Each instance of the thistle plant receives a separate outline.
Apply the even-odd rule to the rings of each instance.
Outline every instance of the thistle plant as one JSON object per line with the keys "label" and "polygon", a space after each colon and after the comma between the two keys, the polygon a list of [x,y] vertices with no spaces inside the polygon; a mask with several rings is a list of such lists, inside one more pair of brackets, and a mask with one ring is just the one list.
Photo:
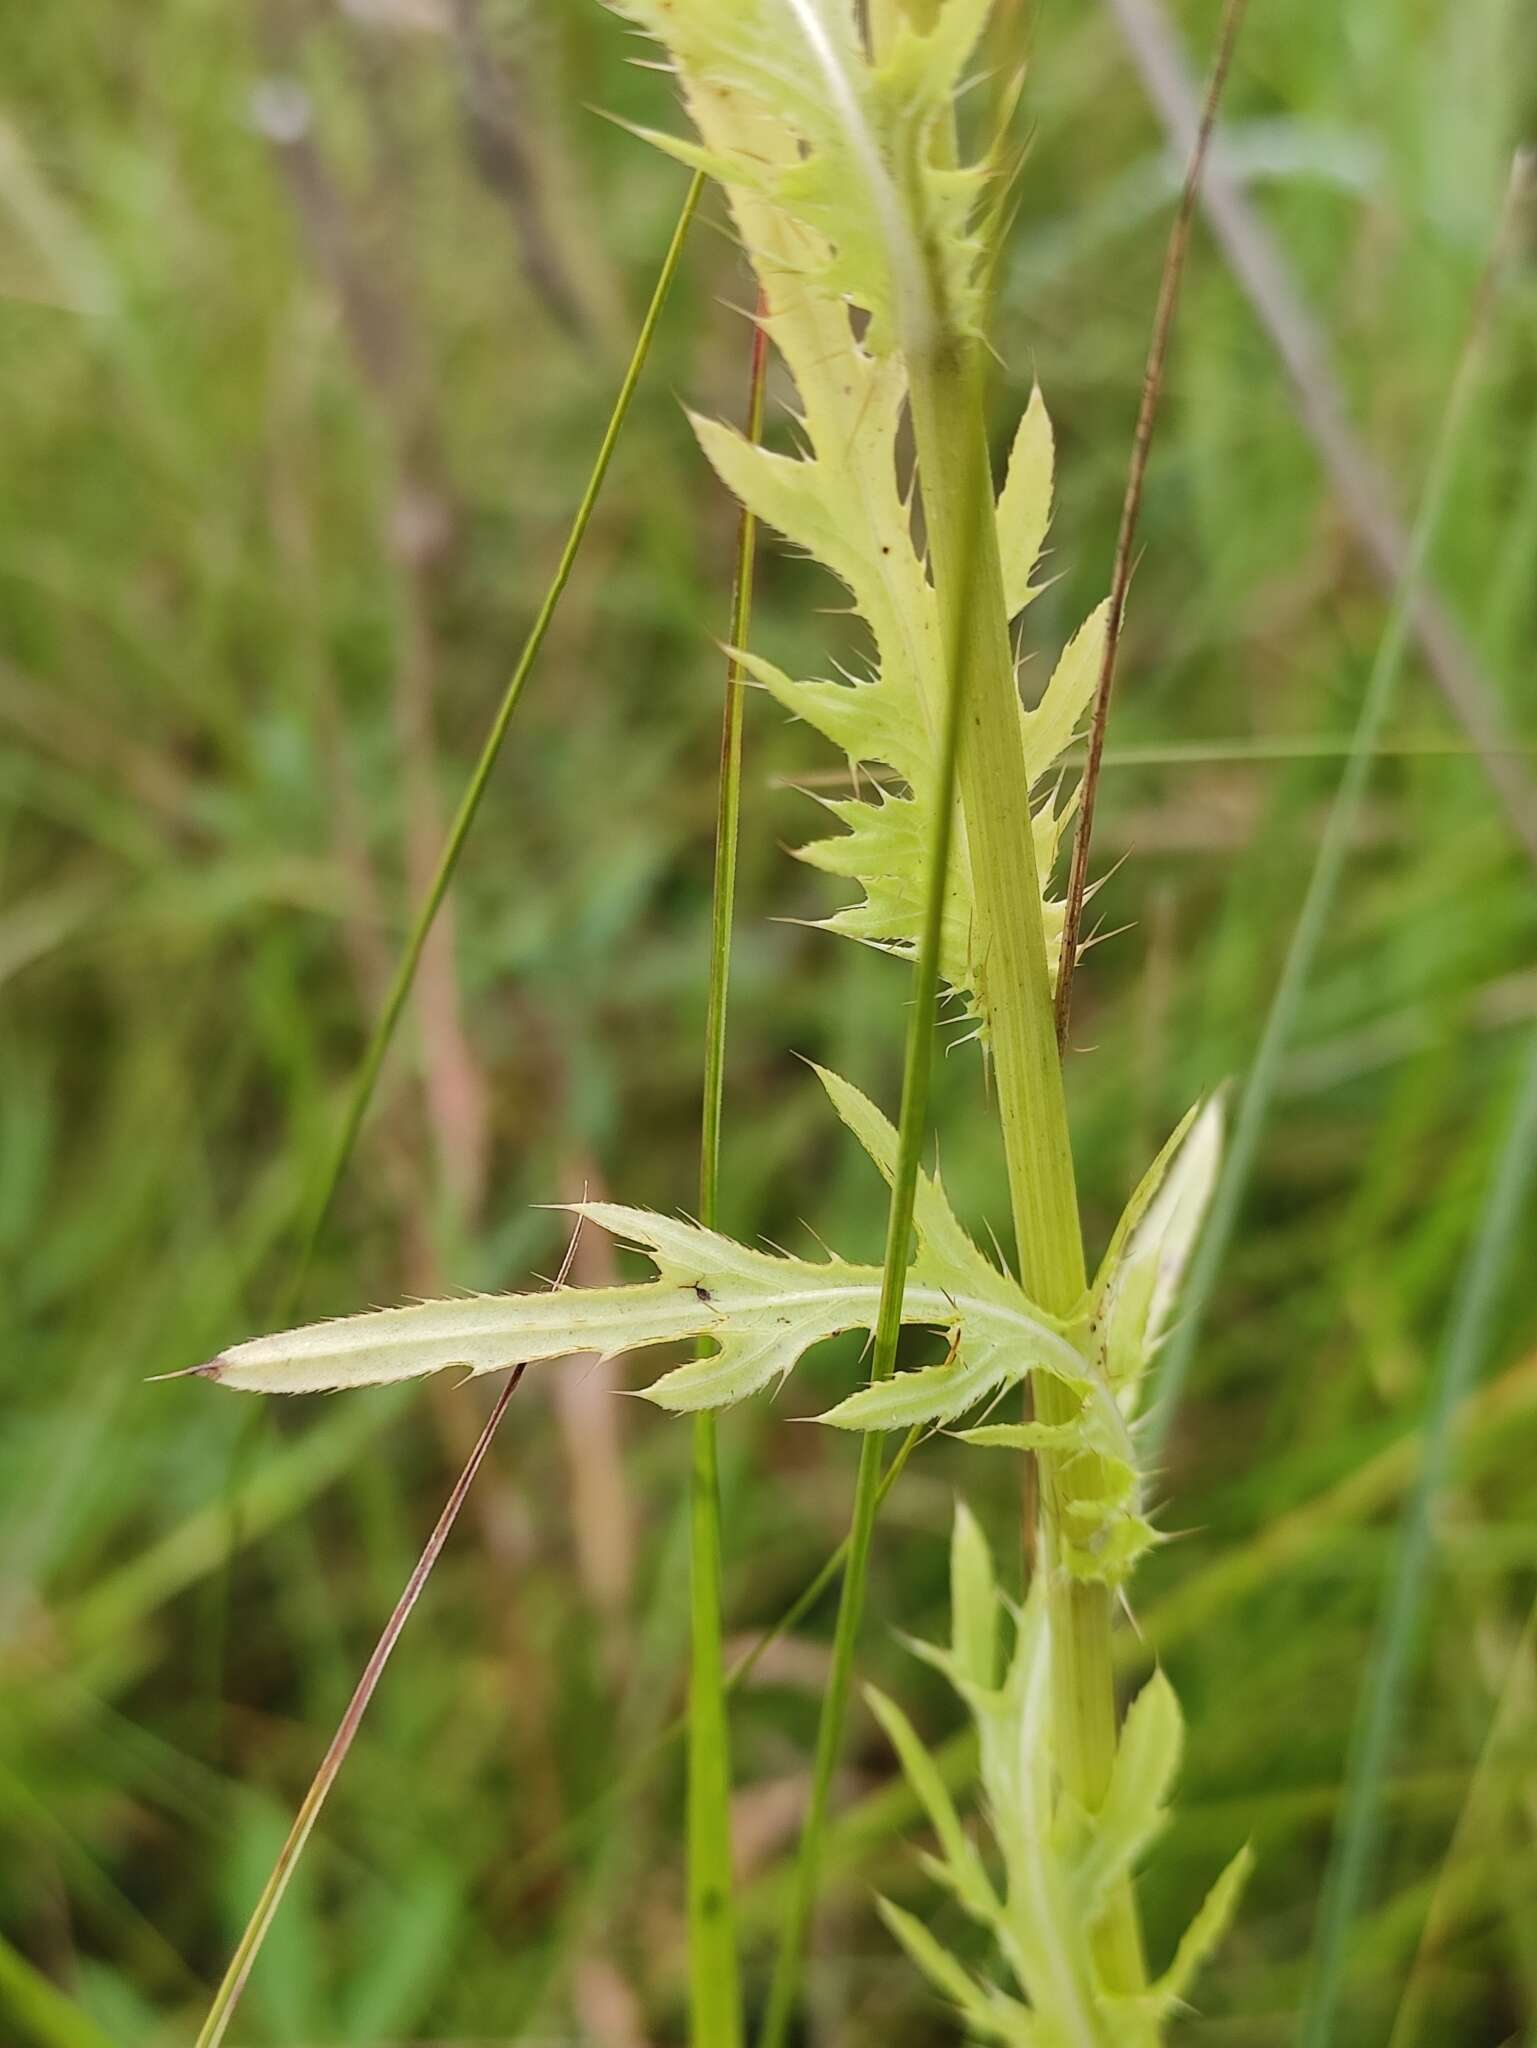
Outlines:
{"label": "thistle plant", "polygon": [[[999,213],[995,163],[963,159],[955,106],[988,16],[987,0],[871,1],[867,44],[853,0],[625,0],[625,12],[667,48],[695,134],[649,138],[722,185],[760,289],[760,325],[794,382],[799,453],[777,454],[711,420],[693,422],[706,458],[749,513],[836,577],[869,632],[865,661],[852,672],[794,679],[757,650],[733,651],[747,676],[848,760],[857,794],[826,805],[837,829],[801,848],[800,858],[858,892],[823,920],[829,930],[914,963],[917,989],[899,1129],[849,1080],[816,1070],[834,1110],[893,1190],[885,1265],[770,1254],[697,1224],[608,1203],[578,1203],[577,1214],[647,1253],[656,1277],[633,1285],[461,1299],[385,1310],[238,1344],[198,1371],[229,1388],[290,1394],[689,1341],[701,1352],[645,1389],[661,1408],[706,1414],[783,1383],[812,1345],[848,1329],[873,1335],[872,1375],[819,1419],[867,1437],[934,1427],[1040,1460],[1038,1563],[1022,1609],[1009,1607],[966,1509],[955,1522],[950,1649],[930,1652],[979,1727],[983,1808],[995,1855],[975,1846],[900,1709],[873,1701],[936,1831],[935,1875],[993,1938],[1010,1986],[976,1979],[912,1916],[887,1906],[887,1923],[975,2038],[1047,2048],[1153,2044],[1232,1910],[1246,1861],[1230,1862],[1165,1968],[1148,1978],[1132,1879],[1164,1816],[1180,1748],[1179,1710],[1166,1678],[1153,1678],[1118,1725],[1111,1629],[1137,1561],[1157,1540],[1138,1446],[1138,1413],[1216,1171],[1221,1120],[1215,1103],[1190,1111],[1136,1189],[1092,1279],[1085,1263],[1052,1002],[1065,931],[1052,877],[1070,812],[1053,779],[1097,686],[1106,624],[1103,606],[1070,639],[1033,708],[1023,709],[1009,627],[1029,603],[1051,513],[1053,438],[1041,394],[1031,396],[995,496],[983,414],[986,221]],[[1015,1271],[984,1255],[919,1157],[937,987],[989,1063],[1011,1195]],[[844,1692],[830,1687],[795,1898],[770,1995],[764,2040],[775,2048],[792,2010]],[[879,1466],[863,1457],[839,1631],[841,1670],[853,1639]],[[944,1333],[944,1362],[895,1373],[895,1336],[903,1323]],[[1029,1393],[1029,1420],[995,1420],[995,1404],[1014,1387]],[[695,2002],[697,2048],[724,2048],[703,2022]]]}

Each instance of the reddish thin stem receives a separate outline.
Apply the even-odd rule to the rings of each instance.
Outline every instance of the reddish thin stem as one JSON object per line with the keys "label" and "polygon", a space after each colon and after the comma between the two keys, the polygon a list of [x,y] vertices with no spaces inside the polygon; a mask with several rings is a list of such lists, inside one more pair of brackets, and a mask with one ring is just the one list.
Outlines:
{"label": "reddish thin stem", "polygon": [[223,2039],[270,1925],[321,1811],[351,1747],[367,1707],[411,1613],[442,1550],[512,1396],[526,1369],[519,1363],[500,1394],[381,1635],[306,1794],[222,1982],[198,2038],[197,2048],[215,2048]]}
{"label": "reddish thin stem", "polygon": [[1179,202],[1169,235],[1146,365],[1115,554],[1107,630],[1094,699],[1069,880],[1055,1002],[1058,1050],[1065,1050],[1069,1030],[1072,992],[1087,884],[1087,868],[1108,715],[1152,436],[1162,389],[1168,347],[1203,167],[1209,150],[1246,0],[1226,0],[1215,56]]}

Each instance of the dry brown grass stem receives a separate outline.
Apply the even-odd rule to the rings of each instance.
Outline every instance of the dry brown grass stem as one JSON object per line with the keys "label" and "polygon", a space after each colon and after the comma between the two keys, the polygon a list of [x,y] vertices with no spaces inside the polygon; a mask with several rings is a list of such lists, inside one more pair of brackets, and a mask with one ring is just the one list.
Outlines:
{"label": "dry brown grass stem", "polygon": [[1058,1050],[1066,1047],[1087,880],[1088,863],[1111,694],[1153,432],[1162,389],[1168,347],[1200,184],[1247,0],[1226,0],[1204,102],[1166,249],[1140,401],[1114,559],[1109,615],[1091,717],[1087,756],[1080,788],[1055,1004]]}

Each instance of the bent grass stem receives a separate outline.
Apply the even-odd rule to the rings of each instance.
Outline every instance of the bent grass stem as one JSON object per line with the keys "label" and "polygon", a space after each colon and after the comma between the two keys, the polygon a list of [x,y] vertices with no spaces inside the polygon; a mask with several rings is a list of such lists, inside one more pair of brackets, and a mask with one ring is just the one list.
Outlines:
{"label": "bent grass stem", "polygon": [[383,1064],[416,978],[422,955],[477,817],[513,717],[539,655],[575,565],[643,371],[706,180],[698,172],[691,181],[594,461],[556,566],[454,816],[431,883],[415,915],[386,998],[364,1052],[333,1149],[317,1184],[280,1320],[291,1321],[334,1200],[374,1096]]}

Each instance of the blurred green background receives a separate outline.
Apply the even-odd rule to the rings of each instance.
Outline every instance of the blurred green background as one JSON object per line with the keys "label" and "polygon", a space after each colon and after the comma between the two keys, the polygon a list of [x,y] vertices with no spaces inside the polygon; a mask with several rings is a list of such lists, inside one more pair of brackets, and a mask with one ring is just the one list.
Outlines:
{"label": "blurred green background", "polygon": [[[0,1223],[7,1423],[0,1441],[0,2040],[62,2048],[187,2042],[305,1784],[489,1401],[448,1384],[263,1410],[199,1384],[147,1385],[279,1315],[301,1221],[409,914],[554,562],[684,189],[680,171],[593,111],[671,124],[668,89],[621,23],[579,0],[157,0],[131,12],[71,0],[0,12]],[[1148,1910],[1156,1954],[1245,1835],[1259,1871],[1181,2040],[1259,2047],[1291,2040],[1350,1724],[1421,1407],[1537,1006],[1534,869],[1417,646],[1161,1482],[1174,1541],[1138,1577],[1137,1620],[1185,1699],[1190,1755]],[[735,516],[695,449],[679,401],[739,417],[747,384],[749,283],[709,199],[567,599],[515,723],[411,1017],[303,1296],[307,1315],[553,1271],[561,1224],[539,1204],[590,1189],[669,1209],[693,1202],[722,660]],[[594,1807],[682,1701],[687,1432],[580,1366],[532,1374],[384,1683],[231,2036],[253,2044],[677,2041],[682,1964],[677,1756],[626,1801]],[[1176,1116],[1251,1057],[1385,614],[1383,587],[1228,251],[1198,227],[1152,465],[1097,842],[1104,930],[1080,977],[1070,1089],[1092,1245]],[[1254,0],[1229,91],[1227,166],[1329,340],[1353,433],[1412,511],[1517,142],[1537,132],[1537,26],[1523,0]],[[1528,1254],[1504,1295],[1439,1529],[1439,1566],[1349,1985],[1354,2030],[1379,2042],[1412,1974],[1427,2043],[1528,2040],[1537,2018],[1537,1680],[1521,1632],[1537,1588],[1537,1292]],[[1044,661],[1104,589],[1178,165],[1123,32],[1136,8],[1050,0],[1001,10],[1000,52],[1028,52],[1028,159],[999,296],[999,443],[1039,376],[1060,446],[1051,589],[1027,617]],[[824,1059],[894,1107],[903,1027],[902,970],[805,927],[838,898],[781,851],[806,833],[821,743],[751,702],[724,1166],[724,1220],[739,1233],[876,1255],[885,1197],[794,1055]],[[1537,772],[1537,279],[1530,218],[1504,285],[1433,577],[1528,788]],[[874,1920],[871,1891],[929,1898],[879,1730],[855,1722],[844,1834],[819,1932],[808,2043],[939,2043],[951,2028]],[[815,1397],[795,1387],[725,1421],[728,1627],[739,1643],[776,1616],[843,1533],[854,1465],[848,1441],[789,1424]],[[911,1465],[879,1529],[864,1664],[939,1740],[953,1706],[895,1639],[939,1629],[951,1500],[960,1474],[1001,1546],[1017,1521],[1017,1469],[935,1445]],[[831,1625],[824,1609],[769,1657],[735,1711],[744,1927],[754,1994],[796,1826]],[[974,1052],[941,1061],[934,1102],[948,1180],[973,1224],[1007,1213],[984,1087]],[[767,544],[754,637],[787,667],[825,668],[837,593]],[[1198,75],[1217,17],[1203,0],[1176,22]],[[858,1371],[852,1342],[807,1368],[829,1389]],[[1500,1748],[1469,1789],[1501,1698]],[[616,1269],[589,1237],[585,1277]]]}

